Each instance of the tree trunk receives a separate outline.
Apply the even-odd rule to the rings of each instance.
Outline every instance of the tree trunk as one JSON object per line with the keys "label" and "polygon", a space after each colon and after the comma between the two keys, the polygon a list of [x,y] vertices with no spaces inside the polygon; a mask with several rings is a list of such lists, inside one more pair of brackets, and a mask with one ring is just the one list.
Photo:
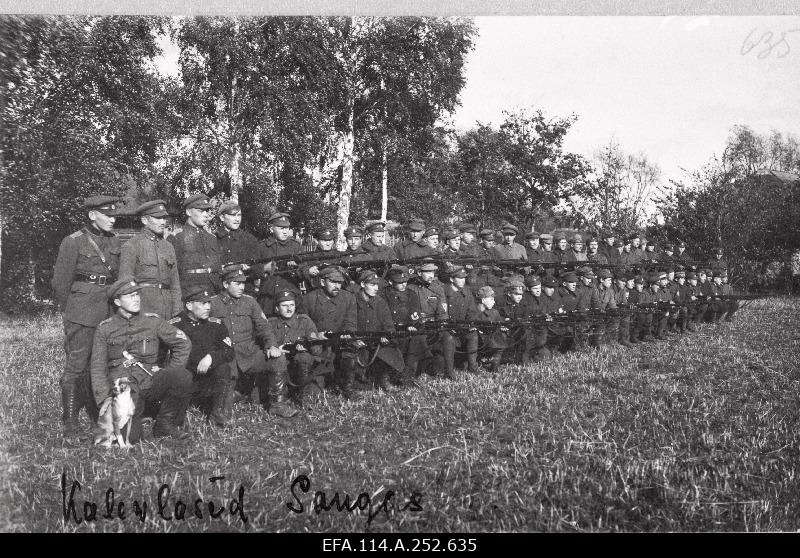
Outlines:
{"label": "tree trunk", "polygon": [[387,221],[388,205],[388,162],[386,145],[383,146],[382,153],[382,161],[381,174],[382,178],[381,214],[380,221],[385,223]]}
{"label": "tree trunk", "polygon": [[344,250],[346,246],[344,236],[344,232],[347,227],[349,222],[350,206],[353,187],[354,147],[354,106],[352,98],[348,105],[348,122],[343,141],[343,156],[342,177],[337,214],[337,245],[339,249]]}
{"label": "tree trunk", "polygon": [[240,170],[240,165],[241,153],[238,143],[234,143],[229,165],[229,172],[231,183],[231,200],[238,204],[238,195],[242,188],[242,178]]}

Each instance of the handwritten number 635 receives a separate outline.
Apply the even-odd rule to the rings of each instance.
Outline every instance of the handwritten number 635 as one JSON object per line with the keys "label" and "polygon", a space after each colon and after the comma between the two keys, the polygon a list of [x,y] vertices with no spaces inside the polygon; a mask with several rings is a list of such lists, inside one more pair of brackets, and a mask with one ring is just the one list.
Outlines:
{"label": "handwritten number 635", "polygon": [[745,39],[740,49],[740,54],[743,56],[747,55],[757,47],[762,46],[757,52],[757,59],[764,59],[770,56],[774,52],[777,58],[783,58],[790,53],[790,46],[786,38],[787,34],[800,31],[800,29],[792,29],[776,34],[771,31],[767,31],[757,34],[758,28],[753,28]]}

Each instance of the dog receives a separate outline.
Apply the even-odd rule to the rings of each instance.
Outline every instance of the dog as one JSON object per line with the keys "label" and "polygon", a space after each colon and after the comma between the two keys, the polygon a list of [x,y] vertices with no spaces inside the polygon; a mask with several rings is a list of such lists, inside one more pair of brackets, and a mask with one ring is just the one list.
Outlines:
{"label": "dog", "polygon": [[[128,377],[115,379],[112,388],[113,397],[105,402],[100,409],[94,440],[94,444],[109,448],[116,442],[119,447],[127,449],[132,446],[129,441],[131,425],[131,420],[134,414],[135,408],[131,394]],[[122,428],[126,428],[126,434],[123,439]]]}

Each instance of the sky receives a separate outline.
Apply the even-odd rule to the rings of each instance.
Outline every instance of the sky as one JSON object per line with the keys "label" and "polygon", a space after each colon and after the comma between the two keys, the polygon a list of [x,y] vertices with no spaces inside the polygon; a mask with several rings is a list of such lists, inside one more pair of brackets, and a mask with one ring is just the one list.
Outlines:
{"label": "sky", "polygon": [[466,84],[461,94],[461,105],[452,116],[457,130],[469,129],[477,121],[499,125],[503,120],[502,110],[541,108],[547,116],[560,117],[575,113],[579,118],[565,138],[565,149],[588,156],[613,138],[626,153],[644,153],[661,168],[663,180],[686,178],[681,169],[697,170],[715,154],[720,154],[733,125],[745,123],[761,134],[773,130],[800,135],[800,17],[744,17],[722,16],[686,17],[532,17],[508,16],[475,18],[480,34],[466,64]]}
{"label": "sky", "polygon": [[[479,34],[467,59],[465,86],[460,94],[461,104],[450,117],[457,130],[473,127],[477,121],[499,125],[503,120],[503,110],[540,109],[549,117],[579,116],[565,139],[565,149],[589,156],[613,139],[627,153],[644,153],[661,168],[663,180],[687,178],[682,169],[697,170],[715,154],[720,154],[734,124],[745,124],[762,134],[773,130],[800,135],[800,16],[616,17],[495,16],[474,18]],[[177,50],[167,40],[158,67],[169,74],[177,72]]]}

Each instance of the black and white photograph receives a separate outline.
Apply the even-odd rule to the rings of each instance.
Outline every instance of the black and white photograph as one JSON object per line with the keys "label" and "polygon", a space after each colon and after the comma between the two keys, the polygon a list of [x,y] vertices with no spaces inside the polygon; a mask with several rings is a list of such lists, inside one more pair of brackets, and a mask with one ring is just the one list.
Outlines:
{"label": "black and white photograph", "polygon": [[307,533],[310,551],[400,552],[405,551],[500,552],[507,541],[487,534],[796,532],[800,527],[800,121],[800,11],[752,12],[638,10],[625,2],[618,8],[507,6],[336,3],[295,10],[285,2],[260,7],[179,3],[128,10],[0,7],[0,533]]}

